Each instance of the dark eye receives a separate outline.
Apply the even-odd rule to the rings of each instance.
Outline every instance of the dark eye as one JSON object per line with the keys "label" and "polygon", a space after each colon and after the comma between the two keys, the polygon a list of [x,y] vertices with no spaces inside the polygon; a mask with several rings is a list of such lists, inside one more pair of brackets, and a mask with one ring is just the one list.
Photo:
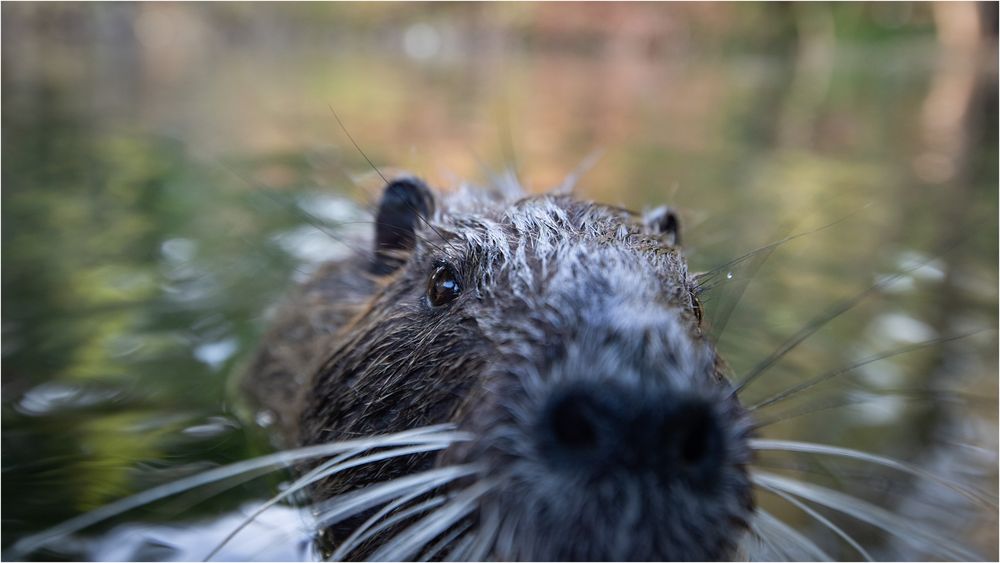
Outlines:
{"label": "dark eye", "polygon": [[427,292],[427,297],[430,304],[435,307],[439,307],[447,304],[455,300],[461,292],[461,286],[458,280],[458,276],[453,267],[449,265],[440,265],[434,271],[429,280]]}

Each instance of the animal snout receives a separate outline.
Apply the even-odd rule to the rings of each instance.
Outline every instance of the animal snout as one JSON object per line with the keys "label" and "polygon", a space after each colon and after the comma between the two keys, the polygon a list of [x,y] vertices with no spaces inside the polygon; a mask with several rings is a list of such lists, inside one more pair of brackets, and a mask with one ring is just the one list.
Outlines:
{"label": "animal snout", "polygon": [[631,473],[648,473],[662,480],[677,481],[700,487],[710,484],[716,470],[726,460],[725,436],[716,404],[710,399],[688,392],[653,391],[580,383],[559,388],[549,396],[539,418],[538,431],[540,454],[555,470],[581,474],[597,479],[614,474]]}

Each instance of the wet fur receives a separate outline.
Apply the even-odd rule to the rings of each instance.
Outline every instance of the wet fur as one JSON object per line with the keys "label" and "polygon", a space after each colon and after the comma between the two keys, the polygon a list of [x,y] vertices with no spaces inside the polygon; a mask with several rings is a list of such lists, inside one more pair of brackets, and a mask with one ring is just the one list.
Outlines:
{"label": "wet fur", "polygon": [[[252,366],[245,388],[277,422],[284,446],[315,444],[404,430],[450,420],[477,438],[436,455],[409,456],[326,480],[312,491],[314,498],[326,498],[437,465],[474,462],[484,467],[477,479],[491,484],[473,517],[489,545],[486,554],[499,559],[718,559],[732,555],[754,509],[747,475],[749,422],[721,373],[721,361],[702,332],[694,282],[680,249],[676,218],[664,209],[646,216],[562,194],[527,196],[515,190],[489,192],[468,188],[438,198],[415,228],[412,250],[376,253],[325,266],[284,309]],[[555,466],[541,450],[546,436],[536,426],[546,399],[568,382],[621,389],[620,398],[639,404],[658,394],[695,393],[712,401],[717,419],[725,421],[725,464],[707,469],[695,495],[662,482],[654,475],[609,469],[595,493],[593,474]],[[465,288],[457,301],[445,307],[430,307],[425,296],[428,277],[443,263],[455,266]],[[351,530],[349,525],[333,531],[333,543]]]}

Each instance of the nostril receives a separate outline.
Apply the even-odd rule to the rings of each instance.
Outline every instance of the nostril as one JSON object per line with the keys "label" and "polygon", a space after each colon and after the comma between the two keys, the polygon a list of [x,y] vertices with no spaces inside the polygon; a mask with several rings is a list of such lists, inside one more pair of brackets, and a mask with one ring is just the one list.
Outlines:
{"label": "nostril", "polygon": [[721,440],[720,431],[710,405],[705,403],[692,401],[682,404],[671,418],[671,431],[675,437],[678,457],[682,465],[689,467],[697,467],[716,462],[720,456]]}
{"label": "nostril", "polygon": [[549,413],[549,420],[551,429],[558,444],[562,446],[577,450],[589,449],[595,447],[598,439],[596,424],[594,418],[595,410],[588,397],[578,392],[564,394],[553,401]]}
{"label": "nostril", "polygon": [[556,468],[598,476],[616,472],[645,472],[669,481],[677,479],[702,490],[710,487],[718,468],[726,459],[724,430],[713,403],[706,399],[677,393],[666,394],[650,393],[646,397],[631,389],[608,385],[598,386],[576,384],[557,389],[547,399],[536,421],[537,445],[542,456]]}

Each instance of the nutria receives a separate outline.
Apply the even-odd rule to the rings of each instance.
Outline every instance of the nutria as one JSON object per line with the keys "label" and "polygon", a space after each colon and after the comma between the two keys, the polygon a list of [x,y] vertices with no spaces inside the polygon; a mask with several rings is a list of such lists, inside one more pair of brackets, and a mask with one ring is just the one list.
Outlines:
{"label": "nutria", "polygon": [[[287,547],[282,558],[405,560],[716,559],[831,560],[823,547],[755,504],[754,491],[765,491],[786,501],[847,544],[861,558],[872,560],[864,544],[810,505],[874,526],[936,558],[975,560],[982,558],[951,538],[850,494],[771,472],[752,452],[794,452],[859,461],[939,484],[995,513],[997,496],[886,456],[827,444],[749,437],[772,422],[803,413],[793,410],[769,421],[753,420],[762,409],[871,362],[962,337],[948,336],[881,353],[806,379],[755,404],[740,405],[737,394],[797,344],[865,296],[903,275],[890,276],[822,313],[731,385],[704,326],[698,296],[732,265],[794,237],[788,237],[703,274],[691,275],[679,247],[681,226],[669,207],[643,214],[580,200],[562,191],[529,197],[515,188],[436,195],[416,178],[387,181],[366,245],[351,258],[324,265],[282,309],[241,383],[256,405],[256,421],[273,429],[282,451],[215,468],[142,491],[18,540],[3,555],[16,560],[124,513],[206,485],[230,485],[294,464],[299,475],[270,500],[238,516],[235,527],[223,520],[184,539],[166,530],[156,530],[152,546],[186,543],[180,559],[242,558],[227,550],[267,509],[296,496],[306,509],[291,511],[290,521],[264,525],[257,539]],[[136,554],[146,540],[126,530],[107,539]]]}
{"label": "nutria", "polygon": [[[398,532],[371,536],[363,547],[337,557],[470,557],[506,560],[719,560],[733,556],[755,510],[748,471],[750,422],[723,373],[723,363],[703,331],[697,286],[680,248],[679,220],[667,206],[642,215],[625,209],[583,201],[566,192],[529,196],[512,189],[436,194],[417,178],[404,177],[386,183],[365,252],[321,268],[281,313],[252,364],[245,386],[287,446],[305,446],[449,423],[470,437],[435,452],[401,456],[327,479],[311,488],[313,500],[329,499],[438,467],[475,467],[473,473],[442,487],[453,504],[467,498],[464,511],[424,541],[401,547]],[[327,548],[335,551],[364,517],[328,527]]]}

